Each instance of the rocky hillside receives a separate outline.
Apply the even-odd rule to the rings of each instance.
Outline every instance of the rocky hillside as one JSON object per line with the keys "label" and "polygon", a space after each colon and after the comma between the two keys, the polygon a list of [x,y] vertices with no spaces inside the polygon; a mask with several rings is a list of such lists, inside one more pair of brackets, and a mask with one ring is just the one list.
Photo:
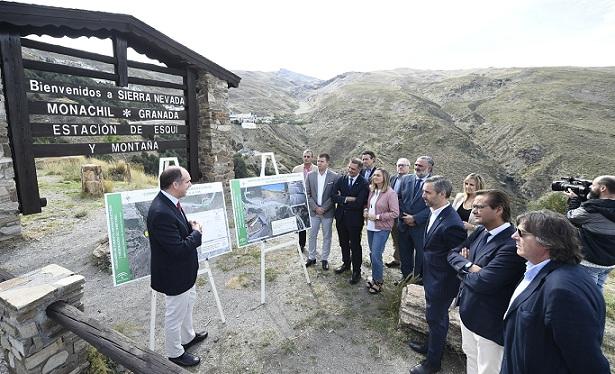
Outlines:
{"label": "rocky hillside", "polygon": [[302,80],[287,71],[268,73],[238,72],[243,79],[239,88],[231,90],[231,109],[238,112],[253,111],[287,120],[281,125],[273,124],[262,130],[241,130],[241,146],[246,150],[274,150],[289,166],[300,163],[301,150],[307,145],[316,152],[325,151],[331,154],[336,168],[341,168],[345,163],[344,159],[367,149],[375,151],[383,165],[391,170],[396,159],[402,156],[413,158],[420,154],[431,154],[436,161],[436,172],[450,177],[460,189],[463,176],[471,172],[479,172],[486,175],[490,185],[504,187],[516,195],[519,201],[540,196],[549,190],[551,180],[564,175],[583,176],[590,179],[599,174],[615,174],[615,68],[561,68],[522,68],[445,71],[426,71],[407,69],[361,73],[345,73],[325,82],[309,78]]}

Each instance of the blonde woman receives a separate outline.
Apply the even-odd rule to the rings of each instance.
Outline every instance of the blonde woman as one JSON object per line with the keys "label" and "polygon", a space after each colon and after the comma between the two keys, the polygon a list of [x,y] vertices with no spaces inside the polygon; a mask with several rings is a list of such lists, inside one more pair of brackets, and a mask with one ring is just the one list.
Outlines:
{"label": "blonde woman", "polygon": [[475,218],[472,212],[472,207],[476,195],[476,191],[485,189],[484,181],[481,175],[476,173],[470,173],[464,180],[463,193],[457,194],[452,205],[453,209],[455,209],[463,221],[465,229],[470,233],[476,228]]}
{"label": "blonde woman", "polygon": [[399,216],[399,207],[398,196],[394,189],[390,187],[389,183],[390,179],[388,172],[381,168],[376,168],[371,177],[370,188],[370,192],[367,201],[367,207],[364,211],[364,216],[367,221],[368,244],[370,249],[370,256],[372,268],[372,280],[367,282],[368,291],[372,294],[376,294],[382,291],[383,283],[383,253],[385,245],[396,218]]}

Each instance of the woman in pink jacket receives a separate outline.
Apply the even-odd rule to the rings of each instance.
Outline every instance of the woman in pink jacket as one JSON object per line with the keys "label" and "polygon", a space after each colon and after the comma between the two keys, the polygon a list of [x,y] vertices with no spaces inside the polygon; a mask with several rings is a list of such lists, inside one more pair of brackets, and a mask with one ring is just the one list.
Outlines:
{"label": "woman in pink jacket", "polygon": [[368,291],[372,294],[376,294],[382,291],[383,285],[383,253],[387,239],[392,228],[395,220],[399,215],[399,207],[398,196],[394,189],[389,185],[389,175],[387,171],[381,168],[377,168],[371,176],[370,191],[367,202],[367,206],[364,211],[364,216],[367,221],[368,244],[369,244],[372,269],[372,280],[367,282]]}

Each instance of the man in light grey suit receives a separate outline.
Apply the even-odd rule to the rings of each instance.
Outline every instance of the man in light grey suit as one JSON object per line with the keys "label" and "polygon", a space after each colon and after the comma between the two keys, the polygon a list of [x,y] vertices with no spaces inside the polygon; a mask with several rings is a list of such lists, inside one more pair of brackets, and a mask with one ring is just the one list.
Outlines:
{"label": "man in light grey suit", "polygon": [[327,153],[323,153],[318,156],[317,165],[317,170],[309,173],[306,182],[306,190],[310,212],[311,220],[311,227],[308,246],[308,259],[306,263],[306,267],[316,264],[316,254],[317,238],[320,227],[322,225],[323,237],[322,253],[321,257],[323,270],[329,270],[328,257],[330,252],[332,233],[332,226],[335,209],[335,205],[330,197],[334,186],[338,178],[338,174],[328,169],[330,157]]}

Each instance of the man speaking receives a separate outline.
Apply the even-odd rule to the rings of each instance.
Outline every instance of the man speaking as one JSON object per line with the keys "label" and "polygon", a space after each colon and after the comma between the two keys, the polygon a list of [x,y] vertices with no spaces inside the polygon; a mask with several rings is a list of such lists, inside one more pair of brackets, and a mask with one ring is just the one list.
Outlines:
{"label": "man speaking", "polygon": [[207,338],[207,332],[195,333],[193,328],[192,313],[196,297],[195,283],[199,266],[198,261],[197,248],[201,245],[202,233],[202,225],[195,221],[188,221],[181,207],[179,199],[185,196],[191,185],[191,177],[185,169],[177,166],[171,166],[164,170],[160,176],[160,191],[153,201],[148,212],[147,223],[151,253],[151,288],[165,294],[165,351],[171,361],[182,366],[194,366],[200,364],[200,358],[185,351],[189,347]]}

